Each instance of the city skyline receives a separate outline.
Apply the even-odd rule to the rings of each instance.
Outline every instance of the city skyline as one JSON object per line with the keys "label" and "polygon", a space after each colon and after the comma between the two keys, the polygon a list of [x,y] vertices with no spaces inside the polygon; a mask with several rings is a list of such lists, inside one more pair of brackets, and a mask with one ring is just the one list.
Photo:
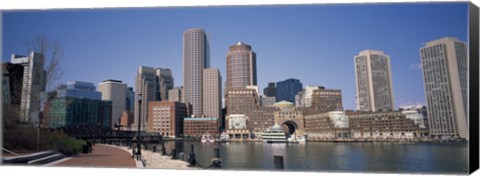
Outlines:
{"label": "city skyline", "polygon": [[[12,53],[25,54],[23,42],[33,38],[43,32],[52,39],[58,40],[65,48],[65,58],[62,62],[62,66],[65,71],[63,78],[56,83],[63,83],[72,80],[88,81],[97,84],[106,79],[119,79],[133,87],[136,68],[141,65],[171,69],[176,86],[180,86],[183,79],[182,70],[182,32],[195,26],[204,29],[210,38],[210,64],[212,68],[220,68],[220,75],[226,75],[225,69],[226,55],[231,44],[240,41],[252,44],[257,54],[258,85],[261,90],[270,82],[276,82],[292,78],[298,79],[305,85],[316,85],[342,90],[344,109],[355,109],[355,79],[353,57],[361,51],[367,49],[383,50],[391,56],[393,86],[396,108],[403,105],[420,103],[425,105],[419,50],[420,46],[429,41],[450,36],[466,42],[466,27],[467,21],[451,20],[463,15],[467,17],[467,3],[420,3],[416,4],[391,5],[387,4],[349,5],[279,6],[225,7],[220,8],[210,7],[141,9],[79,10],[40,12],[4,12],[4,44],[2,61],[6,62]],[[240,29],[233,28],[226,22],[229,18],[238,19],[247,27]],[[157,26],[147,25],[158,20],[168,22],[167,30]],[[110,68],[103,68],[102,63],[118,59]],[[259,18],[241,12],[250,11],[260,14]],[[25,31],[29,26],[38,26],[39,30]],[[395,12],[406,12],[403,17],[397,17]],[[134,29],[139,33],[147,33],[147,36],[129,32]],[[115,43],[116,40],[129,41],[124,44]],[[325,19],[324,16],[335,16],[334,20]],[[46,28],[37,23],[53,25]],[[172,15],[176,17],[172,20],[165,20]],[[351,33],[352,27],[358,27],[356,31]],[[168,31],[161,35],[159,29]],[[63,31],[68,34],[60,34],[57,30]],[[146,17],[143,22],[139,21],[141,17]],[[226,17],[216,17],[224,13]],[[80,17],[71,17],[80,13]],[[111,53],[120,53],[121,57]],[[365,9],[374,10],[366,13]],[[94,60],[99,65],[91,64]],[[95,46],[99,49],[89,48]]]}

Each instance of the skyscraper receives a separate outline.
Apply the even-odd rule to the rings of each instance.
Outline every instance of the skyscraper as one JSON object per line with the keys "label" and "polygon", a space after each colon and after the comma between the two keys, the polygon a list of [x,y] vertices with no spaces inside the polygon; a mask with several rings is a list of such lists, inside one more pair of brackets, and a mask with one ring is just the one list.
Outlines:
{"label": "skyscraper", "polygon": [[154,98],[158,101],[167,101],[168,99],[168,90],[172,89],[174,86],[174,80],[172,76],[171,70],[167,68],[157,68],[156,71],[156,80],[157,86],[156,98]]}
{"label": "skyscraper", "polygon": [[276,97],[276,91],[275,82],[269,82],[267,88],[266,86],[263,90],[263,94],[268,97]]}
{"label": "skyscraper", "polygon": [[252,47],[249,45],[242,42],[237,42],[237,43],[229,47],[229,51],[226,57],[227,61],[226,65],[227,73],[226,84],[225,89],[239,88],[246,88],[246,86],[256,86],[257,84],[256,58],[256,53],[252,51]]}
{"label": "skyscraper", "polygon": [[370,111],[374,112],[379,111],[389,111],[394,109],[394,102],[390,61],[390,57],[382,51],[372,50],[364,50],[354,57],[356,84],[356,98],[357,110],[364,111]]}
{"label": "skyscraper", "polygon": [[213,117],[217,118],[217,119],[221,117],[221,108],[222,104],[221,99],[221,76],[219,70],[214,68],[207,68],[203,70],[203,114],[207,117]]}
{"label": "skyscraper", "polygon": [[[136,79],[135,92],[135,99],[134,106],[135,112],[134,117],[135,115],[133,127],[138,127],[139,112],[141,112],[140,116],[141,124],[141,130],[144,131],[148,129],[148,101],[155,101],[156,85],[156,69],[149,67],[143,66],[139,66]],[[138,98],[141,93],[141,106],[138,106]]]}
{"label": "skyscraper", "polygon": [[135,92],[133,91],[133,87],[129,87],[127,88],[126,97],[126,106],[125,110],[130,112],[134,112],[135,103],[134,102],[135,96]]}
{"label": "skyscraper", "polygon": [[191,104],[193,108],[192,114],[196,116],[200,116],[203,115],[203,73],[203,69],[209,67],[209,44],[206,33],[203,29],[194,28],[186,30],[183,34],[183,71],[184,100],[187,104]]}
{"label": "skyscraper", "polygon": [[467,48],[466,43],[455,38],[447,37],[426,43],[425,47],[420,48],[420,54],[423,73],[424,85],[430,129],[430,134],[434,137],[443,139],[447,139],[453,137],[460,137],[468,140],[469,136],[468,131],[468,120],[467,115],[468,107],[467,86],[468,82],[467,77],[468,72],[467,57]]}
{"label": "skyscraper", "polygon": [[286,80],[278,82],[277,81],[276,96],[276,101],[278,102],[284,100],[289,101],[293,103],[295,102],[295,97],[299,91],[302,91],[303,87],[301,82],[297,79],[291,78]]}
{"label": "skyscraper", "polygon": [[24,67],[23,71],[22,89],[20,106],[21,112],[21,121],[28,122],[26,121],[34,122],[38,122],[39,118],[40,106],[40,94],[45,91],[45,71],[43,70],[44,64],[44,57],[42,54],[31,52],[29,56],[22,56],[13,54],[11,58],[11,64],[18,64]]}
{"label": "skyscraper", "polygon": [[98,84],[98,88],[99,90],[102,94],[102,100],[107,100],[112,101],[112,113],[111,122],[110,126],[114,128],[115,124],[120,122],[119,120],[126,108],[127,90],[127,85],[118,80],[106,80],[101,83]]}

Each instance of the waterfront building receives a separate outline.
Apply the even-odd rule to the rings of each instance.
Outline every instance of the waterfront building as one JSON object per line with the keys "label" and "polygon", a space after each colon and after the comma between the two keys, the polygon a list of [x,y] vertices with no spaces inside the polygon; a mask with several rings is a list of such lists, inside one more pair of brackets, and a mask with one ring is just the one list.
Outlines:
{"label": "waterfront building", "polygon": [[305,114],[315,114],[327,112],[332,111],[343,111],[342,95],[341,90],[337,89],[326,89],[322,87],[319,89],[313,90],[310,107],[305,108]]}
{"label": "waterfront building", "polygon": [[264,88],[263,91],[264,96],[269,97],[276,97],[276,91],[275,82],[269,82],[267,87]]}
{"label": "waterfront building", "polygon": [[228,90],[238,88],[246,88],[246,86],[257,86],[257,80],[256,57],[256,53],[252,51],[252,46],[242,42],[238,42],[230,47],[226,57],[226,72],[227,70],[226,83],[225,88]]}
{"label": "waterfront building", "polygon": [[[136,81],[135,86],[135,100],[134,104],[136,104],[134,107],[135,111],[134,126],[138,127],[139,121],[139,114],[141,111],[140,118],[141,125],[140,127],[142,131],[146,131],[148,128],[148,103],[151,101],[155,101],[156,85],[156,69],[151,67],[139,66],[137,73]],[[139,95],[141,95],[142,101],[141,106],[138,106],[138,101]]]}
{"label": "waterfront building", "polygon": [[168,99],[168,90],[172,89],[174,86],[174,79],[172,75],[171,70],[167,68],[157,68],[156,71],[156,95],[155,100],[160,101],[167,101]]}
{"label": "waterfront building", "polygon": [[196,137],[200,137],[204,134],[207,133],[213,136],[217,134],[219,134],[218,127],[218,119],[213,117],[203,117],[199,118],[184,118],[183,124],[184,128],[183,133],[184,136]]}
{"label": "waterfront building", "polygon": [[44,55],[39,53],[31,52],[29,56],[22,56],[13,54],[11,58],[11,64],[18,64],[23,66],[23,71],[21,93],[20,110],[20,120],[24,122],[30,122],[37,123],[39,122],[40,104],[40,96],[41,92],[45,92],[46,80],[46,75],[43,69],[44,65]]}
{"label": "waterfront building", "polygon": [[212,68],[207,68],[203,70],[203,115],[208,117],[212,117],[219,118],[221,117],[222,100],[221,91],[221,77],[220,72],[218,69]]}
{"label": "waterfront building", "polygon": [[193,115],[198,116],[203,116],[203,69],[209,67],[209,42],[206,34],[203,29],[194,28],[186,30],[183,34],[183,71],[184,101],[187,103],[192,105],[193,111]]}
{"label": "waterfront building", "polygon": [[302,91],[302,83],[297,79],[291,78],[286,80],[278,82],[277,81],[276,94],[276,102],[284,100],[292,102],[295,102],[295,94],[296,96],[299,91]]}
{"label": "waterfront building", "polygon": [[274,105],[276,103],[276,99],[273,95],[273,97],[264,96],[261,96],[259,100],[261,106],[265,107],[269,107]]}
{"label": "waterfront building", "polygon": [[65,84],[61,84],[57,86],[57,97],[69,97],[84,98],[97,100],[101,100],[102,96],[102,92],[96,91],[96,88],[94,84],[90,82],[76,81],[70,81]]}
{"label": "waterfront building", "polygon": [[185,103],[164,101],[149,101],[148,116],[149,114],[148,121],[148,131],[153,132],[159,132],[162,136],[171,137],[175,138],[183,134],[183,123],[184,117],[189,117],[187,105]]}
{"label": "waterfront building", "polygon": [[127,88],[126,97],[126,106],[125,110],[130,112],[134,112],[135,102],[134,103],[135,99],[135,92],[133,91],[133,87],[129,87]]}
{"label": "waterfront building", "polygon": [[133,130],[131,129],[133,122],[134,124],[134,115],[133,111],[124,111],[122,114],[121,118],[121,122],[120,124],[123,130]]}
{"label": "waterfront building", "polygon": [[108,128],[112,128],[111,123],[112,101],[104,101],[96,99],[81,98],[75,97],[58,97],[56,98],[52,98],[48,103],[48,107],[45,114],[49,116],[47,123],[49,128],[59,128],[72,125],[81,124],[85,124],[100,125]]}
{"label": "waterfront building", "polygon": [[428,129],[419,127],[421,126],[415,124],[415,121],[410,119],[406,117],[406,115],[399,111],[391,111],[389,112],[347,112],[349,126],[350,126],[353,138],[358,139],[382,140],[401,139],[413,139],[428,136]]}
{"label": "waterfront building", "polygon": [[426,122],[425,119],[426,118],[422,112],[422,109],[405,109],[401,111],[406,117],[407,118],[413,120],[415,124],[419,126],[421,128],[426,128],[429,126],[424,122]]}
{"label": "waterfront building", "polygon": [[183,97],[183,88],[182,86],[180,87],[176,87],[169,90],[168,91],[168,98],[169,100],[167,101],[174,101],[183,103],[184,102]]}
{"label": "waterfront building", "polygon": [[434,138],[443,139],[458,138],[469,139],[468,116],[468,81],[467,77],[468,73],[468,66],[467,47],[466,43],[455,38],[449,37],[444,38],[428,42],[420,50],[425,96],[427,104],[428,115],[429,119],[430,133]]}
{"label": "waterfront building", "polygon": [[259,104],[257,90],[253,89],[244,88],[242,89],[235,89],[227,90],[227,96],[225,101],[226,109],[226,117],[232,114],[243,114],[249,118],[249,122],[247,125],[248,130],[250,130],[253,138],[260,137],[262,132],[274,125],[274,120],[273,113],[277,108],[273,106],[267,107],[262,106]]}
{"label": "waterfront building", "polygon": [[311,115],[307,115],[304,117],[305,125],[305,134],[307,135],[307,139],[312,141],[319,140],[330,140],[340,138],[351,138],[351,132],[349,127],[348,118],[345,113],[346,112],[340,111],[332,111],[330,112],[320,113]]}
{"label": "waterfront building", "polygon": [[274,112],[274,123],[280,125],[286,134],[291,135],[304,135],[304,114],[302,110],[299,110],[295,108],[293,103],[291,102],[285,101],[281,101],[274,104],[274,105],[278,110]]}
{"label": "waterfront building", "polygon": [[112,102],[112,109],[111,126],[114,127],[116,123],[120,122],[122,114],[127,108],[126,109],[127,91],[127,85],[118,80],[113,80],[109,79],[111,80],[106,80],[98,84],[98,88],[101,93],[101,99],[103,100],[107,100]]}
{"label": "waterfront building", "polygon": [[248,127],[249,120],[248,116],[246,116],[243,114],[231,114],[227,116],[226,117],[226,133],[228,134],[230,139],[246,139],[250,138],[250,131]]}
{"label": "waterfront building", "polygon": [[390,61],[390,56],[386,55],[383,51],[373,50],[363,50],[354,58],[356,85],[356,100],[357,110],[362,111],[369,111],[373,112],[382,111],[389,111],[394,110],[394,102],[392,81]]}

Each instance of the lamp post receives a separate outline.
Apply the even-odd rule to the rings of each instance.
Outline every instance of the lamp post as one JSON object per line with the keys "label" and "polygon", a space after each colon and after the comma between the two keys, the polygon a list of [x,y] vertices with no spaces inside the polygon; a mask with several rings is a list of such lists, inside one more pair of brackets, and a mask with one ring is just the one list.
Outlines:
{"label": "lamp post", "polygon": [[138,116],[138,127],[137,144],[137,160],[140,160],[141,158],[141,150],[140,141],[141,137],[140,139],[141,127],[141,110],[142,106],[141,108],[142,98],[142,94],[138,94],[138,101],[139,105],[138,107],[139,111]]}

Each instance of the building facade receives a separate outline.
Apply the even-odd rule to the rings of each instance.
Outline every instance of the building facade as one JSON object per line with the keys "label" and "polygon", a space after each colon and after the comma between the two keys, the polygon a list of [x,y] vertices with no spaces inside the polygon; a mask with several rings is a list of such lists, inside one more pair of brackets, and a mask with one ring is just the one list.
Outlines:
{"label": "building facade", "polygon": [[352,131],[352,137],[356,139],[379,140],[413,139],[420,138],[428,136],[428,129],[419,127],[421,126],[415,124],[415,121],[408,118],[402,112],[398,111],[392,111],[388,112],[374,112],[370,113],[358,112],[346,112],[349,119],[349,125]]}
{"label": "building facade", "polygon": [[356,98],[357,110],[362,111],[369,111],[373,112],[382,111],[389,111],[394,110],[394,102],[392,81],[390,61],[390,57],[382,51],[372,50],[364,50],[359,53],[354,59],[356,82]]}
{"label": "building facade", "polygon": [[46,75],[44,69],[44,55],[35,52],[31,52],[29,56],[22,56],[13,54],[11,58],[11,64],[18,64],[23,66],[22,86],[21,91],[22,89],[21,97],[20,106],[21,114],[20,112],[21,121],[34,123],[39,122],[40,106],[40,96],[41,92],[45,92],[46,80]]}
{"label": "building facade", "polygon": [[96,88],[94,84],[90,82],[76,81],[70,81],[65,84],[61,84],[57,86],[57,97],[69,97],[84,98],[97,100],[101,100],[102,98],[102,93],[98,91],[96,91]]}
{"label": "building facade", "polygon": [[309,107],[312,105],[313,93],[314,90],[325,89],[324,87],[318,86],[306,86],[303,90],[303,91],[298,92],[296,96],[295,97],[295,106],[298,107]]}
{"label": "building facade", "polygon": [[180,87],[176,87],[169,90],[168,91],[168,95],[169,93],[168,97],[169,101],[174,101],[184,103],[183,94],[183,88],[182,86]]}
{"label": "building facade", "polygon": [[189,117],[187,106],[186,104],[178,102],[160,101],[153,101],[149,103],[149,117],[148,130],[154,132],[158,132],[164,136],[171,137],[175,138],[183,134],[184,117]]}
{"label": "building facade", "polygon": [[213,136],[218,134],[219,133],[218,128],[218,120],[217,118],[209,117],[205,117],[201,118],[184,118],[184,122],[183,124],[184,128],[183,135],[185,136],[196,137],[200,137],[204,134],[207,133]]}
{"label": "building facade", "polygon": [[183,78],[184,94],[184,101],[192,105],[193,111],[193,115],[198,116],[203,116],[203,69],[209,67],[209,44],[206,33],[203,29],[194,28],[186,30],[183,34],[183,72],[184,80]]}
{"label": "building facade", "polygon": [[264,88],[263,91],[264,96],[271,97],[276,97],[276,91],[275,82],[269,82],[267,87]]}
{"label": "building facade", "polygon": [[221,78],[220,71],[217,69],[211,68],[207,68],[203,70],[203,115],[209,117],[214,117],[220,119],[221,115],[222,103],[221,82]]}
{"label": "building facade", "polygon": [[273,106],[276,102],[276,98],[273,96],[274,97],[263,96],[258,97],[261,99],[259,99],[260,101],[260,105],[265,107],[269,107]]}
{"label": "building facade", "polygon": [[158,101],[168,101],[168,91],[174,87],[174,79],[172,75],[171,70],[167,68],[157,68],[156,71],[156,88],[157,86],[156,93],[156,98],[154,98]]}
{"label": "building facade", "polygon": [[244,42],[238,42],[230,47],[226,57],[226,70],[227,72],[225,89],[242,88],[246,88],[246,86],[257,86],[257,80],[256,57],[256,53],[252,51],[252,47]]}
{"label": "building facade", "polygon": [[134,104],[135,100],[135,92],[133,91],[133,87],[129,87],[127,88],[126,97],[126,106],[125,110],[130,112],[134,112],[135,102]]}
{"label": "building facade", "polygon": [[106,80],[98,84],[98,88],[101,93],[102,97],[100,98],[103,100],[111,101],[112,103],[112,109],[111,126],[114,127],[114,124],[119,123],[121,120],[122,113],[128,108],[126,108],[127,100],[127,85],[118,80]]}
{"label": "building facade", "polygon": [[305,125],[305,133],[308,137],[306,138],[309,140],[329,140],[341,138],[351,138],[351,132],[349,126],[348,118],[345,113],[346,112],[340,111],[332,111],[330,112],[320,113],[318,114],[308,115],[304,117]]}
{"label": "building facade", "polygon": [[301,82],[297,79],[295,79],[291,78],[283,81],[277,82],[276,93],[276,101],[278,102],[283,100],[293,102],[294,104],[295,100],[295,97],[299,91],[302,91],[303,87]]}
{"label": "building facade", "polygon": [[320,88],[322,89],[313,90],[312,96],[311,103],[310,107],[305,108],[305,113],[308,114],[312,114],[323,113],[333,111],[343,111],[342,95],[341,90],[337,89],[328,89]]}
{"label": "building facade", "polygon": [[467,98],[468,84],[467,76],[468,72],[468,66],[467,47],[466,43],[455,38],[447,37],[426,43],[424,47],[420,48],[420,54],[423,74],[423,78],[430,128],[432,137],[441,139],[458,138],[462,138],[468,140],[469,136],[468,129],[468,96]]}
{"label": "building facade", "polygon": [[[145,132],[148,128],[148,103],[151,101],[155,101],[156,94],[156,69],[149,67],[143,66],[139,66],[137,73],[135,89],[135,98],[134,107],[135,111],[134,126],[138,126],[140,122],[140,129]],[[141,106],[138,105],[140,94],[141,96]],[[139,120],[139,114],[140,116],[140,121]]]}
{"label": "building facade", "polygon": [[93,99],[72,97],[58,97],[56,98],[50,99],[46,114],[49,116],[47,124],[49,128],[59,128],[71,125],[82,124],[87,124],[100,125],[108,128],[112,128],[111,123],[112,102]]}

